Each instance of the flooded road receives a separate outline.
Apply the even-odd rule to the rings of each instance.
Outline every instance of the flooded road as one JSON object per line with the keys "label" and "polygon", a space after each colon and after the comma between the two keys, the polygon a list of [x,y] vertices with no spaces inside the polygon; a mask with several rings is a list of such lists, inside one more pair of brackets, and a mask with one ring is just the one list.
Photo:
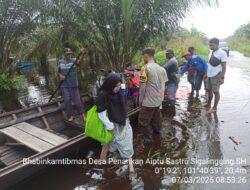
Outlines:
{"label": "flooded road", "polygon": [[[188,94],[191,88],[184,77],[181,81],[178,93],[178,97],[175,113],[167,107],[162,110],[164,120],[163,125],[162,134],[154,137],[155,143],[151,146],[145,147],[142,143],[142,139],[135,122],[132,122],[134,130],[134,146],[135,152],[134,159],[139,162],[135,162],[135,166],[137,177],[131,181],[128,177],[126,167],[121,164],[99,165],[95,165],[90,163],[86,165],[62,166],[54,167],[49,168],[28,181],[13,188],[16,190],[27,190],[31,189],[42,190],[72,190],[95,189],[144,189],[153,190],[162,189],[185,190],[208,190],[212,189],[229,190],[243,190],[250,189],[250,136],[250,59],[243,56],[236,52],[232,52],[228,62],[228,67],[225,82],[221,87],[221,101],[220,101],[217,114],[208,114],[204,106],[205,102],[205,92],[203,90],[199,99],[190,98]],[[79,153],[77,158],[86,159]],[[98,156],[98,151],[93,150],[96,157]]]}

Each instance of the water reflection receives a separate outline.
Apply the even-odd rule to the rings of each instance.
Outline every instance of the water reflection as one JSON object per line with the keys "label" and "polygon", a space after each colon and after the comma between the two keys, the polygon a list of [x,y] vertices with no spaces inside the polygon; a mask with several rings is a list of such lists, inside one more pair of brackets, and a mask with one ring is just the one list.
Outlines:
{"label": "water reflection", "polygon": [[[50,96],[54,91],[59,83],[59,80],[57,74],[57,65],[56,60],[51,60],[51,62],[45,65],[38,64],[39,66],[29,71],[20,74],[21,81],[20,82],[21,84],[17,92],[12,92],[5,97],[1,98],[2,107],[4,111],[9,111],[35,105],[40,105],[48,102]],[[90,85],[95,81],[96,75],[94,72],[88,72],[88,64],[83,65],[79,66],[78,75],[79,85],[79,89],[81,93],[87,92]],[[60,97],[61,95],[60,89],[55,97]],[[8,101],[5,100],[8,99]],[[1,113],[1,108],[0,111]]]}
{"label": "water reflection", "polygon": [[26,89],[22,89],[19,91],[19,95],[18,99],[22,106],[22,107],[26,107],[34,105],[47,103],[49,99],[49,95],[48,91],[46,87],[46,80],[44,76],[38,76],[37,79],[37,83],[33,82],[28,82],[27,77],[26,79],[23,75],[22,84],[28,88]]}

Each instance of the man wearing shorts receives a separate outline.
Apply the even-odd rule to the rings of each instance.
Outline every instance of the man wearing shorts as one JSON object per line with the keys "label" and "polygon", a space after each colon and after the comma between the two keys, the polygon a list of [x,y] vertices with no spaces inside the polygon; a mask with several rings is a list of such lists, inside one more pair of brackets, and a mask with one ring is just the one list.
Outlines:
{"label": "man wearing shorts", "polygon": [[[214,38],[209,41],[209,44],[211,51],[209,55],[208,68],[207,77],[205,80],[205,87],[208,94],[208,101],[206,106],[210,108],[208,113],[213,113],[217,111],[217,106],[219,102],[220,98],[220,94],[219,89],[220,91],[220,85],[224,83],[224,81],[226,70],[226,66],[227,56],[226,52],[221,49],[219,49],[219,40],[216,38]],[[213,94],[215,98],[213,107],[211,109],[211,103],[213,98]]]}

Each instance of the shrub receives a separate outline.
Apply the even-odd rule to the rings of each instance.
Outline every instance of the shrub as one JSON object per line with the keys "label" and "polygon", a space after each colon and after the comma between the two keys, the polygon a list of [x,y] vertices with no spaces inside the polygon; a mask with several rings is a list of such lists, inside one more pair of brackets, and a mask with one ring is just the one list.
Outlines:
{"label": "shrub", "polygon": [[156,63],[160,64],[158,65],[162,65],[166,62],[166,58],[165,51],[160,51],[156,53],[155,58]]}
{"label": "shrub", "polygon": [[17,90],[19,86],[20,82],[20,77],[16,75],[10,76],[6,73],[2,73],[0,76],[0,92],[9,92],[15,90]]}

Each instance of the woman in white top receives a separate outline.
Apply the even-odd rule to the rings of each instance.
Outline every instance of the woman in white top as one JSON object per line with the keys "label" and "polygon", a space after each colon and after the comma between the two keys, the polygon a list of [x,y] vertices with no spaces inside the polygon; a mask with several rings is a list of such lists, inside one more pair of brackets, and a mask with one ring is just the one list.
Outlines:
{"label": "woman in white top", "polygon": [[115,74],[110,74],[105,80],[101,88],[98,96],[96,100],[97,110],[99,117],[105,125],[107,129],[113,132],[114,136],[113,141],[107,144],[104,144],[101,152],[100,159],[105,159],[109,151],[112,152],[119,150],[118,151],[123,159],[128,159],[129,163],[129,171],[134,172],[132,161],[132,157],[134,153],[133,144],[133,133],[128,118],[126,118],[126,111],[124,102],[119,94],[121,88],[122,82],[121,78]]}

